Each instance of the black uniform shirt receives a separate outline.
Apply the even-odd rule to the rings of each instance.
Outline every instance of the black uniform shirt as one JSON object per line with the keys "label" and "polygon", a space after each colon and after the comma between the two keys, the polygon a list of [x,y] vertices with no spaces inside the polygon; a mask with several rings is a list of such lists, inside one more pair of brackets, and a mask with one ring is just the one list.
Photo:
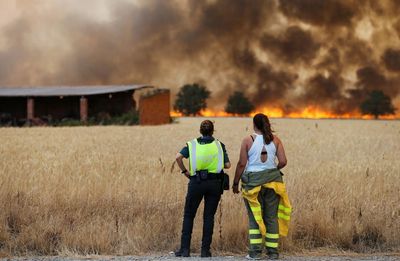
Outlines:
{"label": "black uniform shirt", "polygon": [[[197,139],[198,143],[201,144],[207,144],[211,143],[215,140],[213,137],[209,136],[203,136],[198,138]],[[184,156],[184,158],[189,158],[189,149],[187,145],[185,147],[184,146],[180,152],[180,154]],[[226,163],[230,162],[228,155],[226,151],[225,146],[222,142],[220,142],[223,150],[224,158],[224,163]]]}

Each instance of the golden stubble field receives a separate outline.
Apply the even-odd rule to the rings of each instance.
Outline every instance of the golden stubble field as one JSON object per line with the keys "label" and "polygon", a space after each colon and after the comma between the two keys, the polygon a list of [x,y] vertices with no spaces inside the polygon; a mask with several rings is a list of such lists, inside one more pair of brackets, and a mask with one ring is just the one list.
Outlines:
{"label": "golden stubble field", "polygon": [[[0,128],[0,255],[107,254],[120,255],[170,251],[179,246],[183,206],[187,182],[173,162],[175,155],[187,141],[197,136],[201,118],[181,118],[177,124],[155,127],[84,127],[62,128]],[[364,252],[373,251],[399,251],[400,244],[400,121],[320,120],[272,119],[274,129],[284,143],[288,159],[288,165],[283,172],[294,209],[289,237],[281,241],[281,248],[285,251],[295,251],[326,249],[339,249]],[[247,219],[241,196],[225,192],[217,214],[213,246],[215,250],[223,252],[245,253],[247,245]],[[216,137],[225,143],[233,165],[237,162],[239,148],[242,138],[252,132],[251,118],[215,118]],[[195,225],[192,245],[194,250],[199,250],[202,223],[200,212]],[[233,177],[234,168],[228,171]]]}

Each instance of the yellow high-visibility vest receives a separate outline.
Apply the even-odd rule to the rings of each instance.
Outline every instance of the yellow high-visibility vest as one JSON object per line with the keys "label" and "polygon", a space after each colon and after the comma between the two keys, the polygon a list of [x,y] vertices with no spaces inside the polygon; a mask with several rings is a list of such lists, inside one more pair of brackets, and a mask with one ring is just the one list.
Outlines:
{"label": "yellow high-visibility vest", "polygon": [[208,170],[209,173],[214,173],[218,174],[222,171],[224,162],[224,156],[222,147],[221,143],[217,140],[207,144],[202,144],[198,143],[197,139],[193,139],[186,144],[188,144],[189,154],[190,175],[192,176],[196,175],[196,171],[203,170]]}

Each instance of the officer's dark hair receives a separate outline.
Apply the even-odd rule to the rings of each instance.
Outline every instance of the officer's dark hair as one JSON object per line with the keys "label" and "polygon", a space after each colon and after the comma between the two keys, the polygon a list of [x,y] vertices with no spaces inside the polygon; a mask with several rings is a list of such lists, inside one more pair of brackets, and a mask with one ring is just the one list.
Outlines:
{"label": "officer's dark hair", "polygon": [[212,136],[214,131],[214,125],[212,121],[208,120],[205,120],[201,123],[200,128],[200,133],[204,136]]}
{"label": "officer's dark hair", "polygon": [[265,143],[268,144],[273,141],[273,136],[271,127],[269,119],[265,114],[259,113],[260,114],[256,114],[253,118],[253,122],[254,124],[257,128],[259,130],[262,132]]}

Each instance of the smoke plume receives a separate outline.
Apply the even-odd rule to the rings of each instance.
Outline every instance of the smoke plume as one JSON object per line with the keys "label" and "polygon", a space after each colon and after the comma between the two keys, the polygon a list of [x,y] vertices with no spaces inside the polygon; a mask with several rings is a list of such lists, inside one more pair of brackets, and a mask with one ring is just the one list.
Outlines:
{"label": "smoke plume", "polygon": [[388,70],[395,71],[400,71],[400,49],[396,49],[388,48],[384,53],[382,58],[385,65]]}
{"label": "smoke plume", "polygon": [[314,59],[316,53],[319,49],[319,44],[315,42],[310,32],[304,31],[297,26],[291,26],[285,31],[283,35],[275,37],[266,33],[261,39],[261,45],[266,52],[270,52],[276,55],[276,59],[283,59],[285,62],[290,63],[296,62],[300,60],[306,62]]}
{"label": "smoke plume", "polygon": [[7,20],[0,20],[0,86],[21,86],[150,83],[157,86],[168,87],[175,94],[183,84],[197,82],[204,84],[213,92],[208,106],[217,109],[224,108],[227,96],[235,90],[243,90],[257,107],[271,106],[278,107],[287,112],[299,110],[308,106],[313,106],[338,114],[354,112],[370,91],[380,89],[400,105],[400,3],[394,0],[375,1],[371,0],[268,0],[170,0],[115,0],[111,1],[99,0],[75,1],[53,0],[7,0],[13,8],[13,14],[2,8]]}

